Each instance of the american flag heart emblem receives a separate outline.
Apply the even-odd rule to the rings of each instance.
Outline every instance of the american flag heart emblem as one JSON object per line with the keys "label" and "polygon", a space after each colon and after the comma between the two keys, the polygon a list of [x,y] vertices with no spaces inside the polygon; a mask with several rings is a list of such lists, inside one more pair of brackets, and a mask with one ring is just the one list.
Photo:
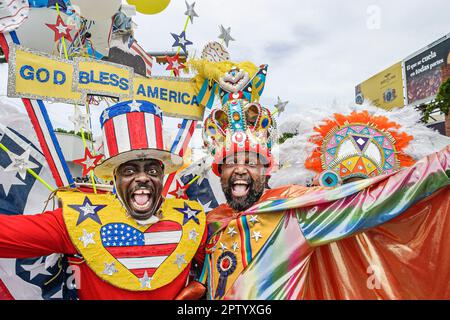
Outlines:
{"label": "american flag heart emblem", "polygon": [[177,247],[182,237],[182,227],[179,223],[172,221],[161,221],[151,226],[143,232],[125,223],[111,223],[106,225],[101,228],[101,237],[104,248],[124,266],[139,278],[144,277],[145,271],[150,278],[159,267]]}

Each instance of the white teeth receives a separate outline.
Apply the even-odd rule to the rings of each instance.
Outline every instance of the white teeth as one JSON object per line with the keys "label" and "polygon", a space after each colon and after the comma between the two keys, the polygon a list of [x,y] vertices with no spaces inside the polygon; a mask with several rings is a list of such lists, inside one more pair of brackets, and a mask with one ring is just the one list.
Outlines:
{"label": "white teeth", "polygon": [[145,189],[140,189],[142,190],[137,190],[132,194],[150,194],[150,191]]}

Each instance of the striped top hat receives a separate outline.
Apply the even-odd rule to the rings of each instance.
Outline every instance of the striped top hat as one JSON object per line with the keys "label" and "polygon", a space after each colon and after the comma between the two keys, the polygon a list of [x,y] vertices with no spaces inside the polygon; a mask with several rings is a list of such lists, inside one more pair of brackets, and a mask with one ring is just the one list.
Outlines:
{"label": "striped top hat", "polygon": [[104,150],[105,157],[103,162],[94,169],[96,175],[102,179],[111,180],[114,175],[114,170],[120,165],[130,160],[145,159],[156,159],[161,161],[164,165],[164,173],[167,174],[178,170],[182,165],[182,158],[165,149],[163,136],[162,123],[162,113],[156,105],[147,101],[137,100],[120,102],[104,110],[100,119],[103,136]]}

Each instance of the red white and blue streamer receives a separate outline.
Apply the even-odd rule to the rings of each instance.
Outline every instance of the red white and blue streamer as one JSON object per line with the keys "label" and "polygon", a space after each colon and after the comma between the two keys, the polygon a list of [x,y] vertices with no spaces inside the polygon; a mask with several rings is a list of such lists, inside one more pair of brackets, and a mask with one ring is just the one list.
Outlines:
{"label": "red white and blue streamer", "polygon": [[[22,98],[23,103],[26,109],[45,157],[55,180],[56,185],[60,187],[69,185],[73,185],[74,181],[62,152],[44,103],[42,100],[37,100]],[[0,33],[0,45],[7,60],[9,57],[9,47],[13,44],[21,44],[15,31],[12,32]]]}
{"label": "red white and blue streamer", "polygon": [[[180,128],[170,150],[172,154],[173,153],[178,155],[182,157],[187,149],[195,130],[197,124],[197,120],[192,120],[184,119],[181,124]],[[163,196],[166,196],[168,192],[172,189],[172,186],[175,180],[176,172],[169,175],[166,179],[164,185],[163,192]]]}

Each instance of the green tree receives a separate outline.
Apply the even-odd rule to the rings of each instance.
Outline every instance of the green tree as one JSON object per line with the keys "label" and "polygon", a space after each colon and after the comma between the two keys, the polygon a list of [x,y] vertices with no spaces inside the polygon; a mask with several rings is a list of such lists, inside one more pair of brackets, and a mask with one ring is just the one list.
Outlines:
{"label": "green tree", "polygon": [[[76,132],[74,130],[70,130],[70,131],[60,128],[56,128],[54,131],[56,132],[72,134],[76,135],[80,137],[82,137],[82,136],[81,132],[74,133]],[[93,139],[91,133],[87,131],[85,131],[84,134],[86,140],[93,141]]]}
{"label": "green tree", "polygon": [[278,139],[278,143],[281,144],[282,144],[287,140],[295,136],[296,135],[298,134],[294,133],[296,134],[292,133],[283,133],[281,137]]}
{"label": "green tree", "polygon": [[428,123],[431,114],[437,111],[439,111],[448,117],[449,110],[450,104],[450,78],[441,84],[441,85],[434,101],[426,104],[423,112],[423,121]]}
{"label": "green tree", "polygon": [[444,82],[442,83],[434,101],[426,105],[424,110],[422,120],[427,123],[430,117],[431,113],[438,111],[445,115],[445,127],[446,135],[450,137],[450,116],[449,112],[450,106],[450,77]]}

